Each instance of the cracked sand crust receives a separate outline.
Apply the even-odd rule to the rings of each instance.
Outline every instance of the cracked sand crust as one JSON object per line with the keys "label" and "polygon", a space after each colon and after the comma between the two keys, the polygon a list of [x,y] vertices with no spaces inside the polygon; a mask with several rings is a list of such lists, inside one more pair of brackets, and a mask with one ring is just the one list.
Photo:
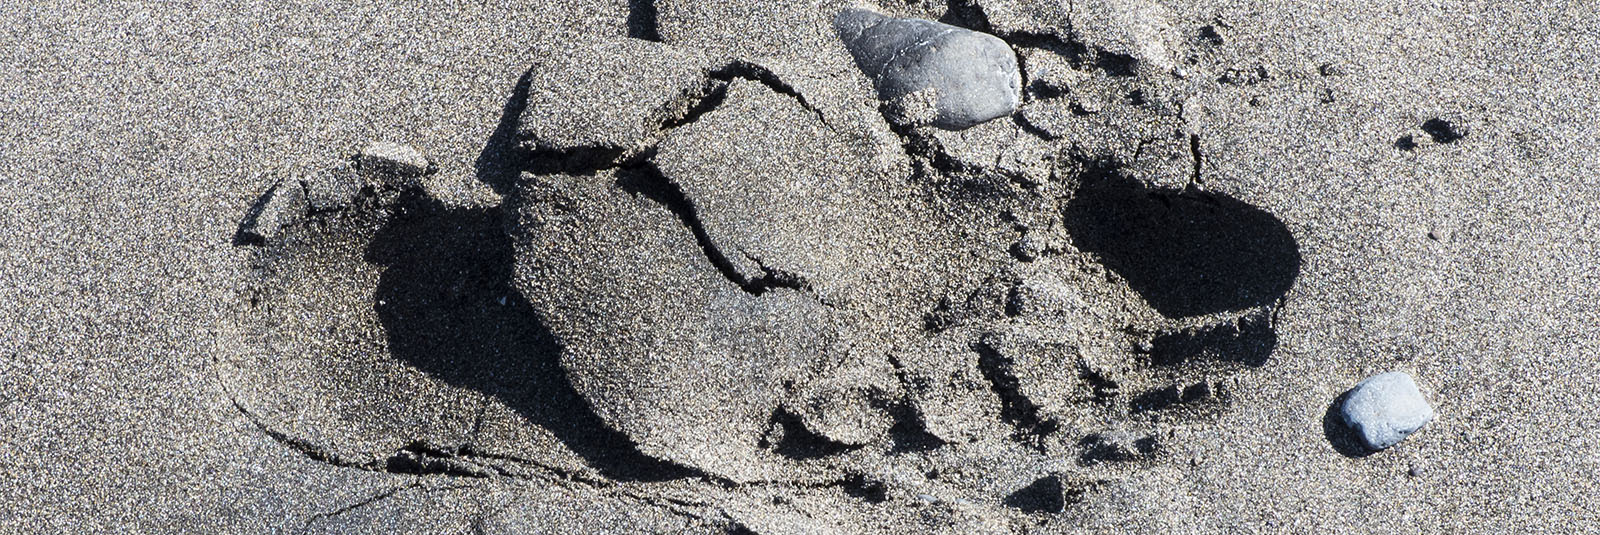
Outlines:
{"label": "cracked sand crust", "polygon": [[[524,171],[515,184],[498,184],[506,203],[482,213],[445,206],[418,185],[364,189],[347,205],[317,213],[271,190],[240,230],[256,264],[259,317],[242,319],[268,367],[303,361],[341,376],[309,396],[361,404],[363,385],[411,384],[445,398],[473,399],[474,412],[394,400],[397,420],[364,422],[363,432],[326,436],[297,422],[322,418],[274,400],[282,387],[235,370],[235,406],[269,436],[314,459],[349,468],[415,475],[575,481],[604,489],[621,481],[626,499],[654,496],[655,484],[697,477],[743,493],[767,484],[885,500],[902,490],[882,474],[915,465],[941,472],[987,457],[1011,458],[1011,466],[1048,466],[1064,454],[1078,461],[1028,485],[998,490],[958,476],[931,483],[953,497],[999,494],[992,503],[1032,503],[1040,489],[1074,493],[1070,501],[1093,500],[1111,466],[1158,462],[1164,425],[1203,420],[1227,403],[1227,374],[1267,363],[1275,342],[1272,323],[1251,319],[1274,316],[1299,266],[1294,240],[1270,214],[1201,188],[1201,134],[1179,132],[1188,182],[1182,189],[1152,188],[1137,164],[1153,138],[1140,139],[1131,155],[1083,143],[1084,119],[1055,116],[1049,133],[1020,116],[957,135],[915,125],[891,126],[858,95],[808,91],[788,79],[831,75],[740,60],[720,64],[665,45],[633,41],[551,54],[525,78],[527,101],[511,111],[522,148],[505,156]],[[403,354],[410,343],[403,329],[429,329],[409,317],[459,317],[491,327],[472,349],[494,351],[482,364],[490,376],[520,358],[542,385],[581,406],[554,407],[505,397],[522,385],[428,368],[427,356],[319,361],[323,347],[278,344],[282,331],[312,327],[271,314],[272,300],[326,297],[291,285],[275,259],[331,249],[361,275],[333,298],[376,303],[377,318],[358,319],[351,336],[387,336],[386,343],[345,345],[367,355]],[[443,284],[444,297],[390,306],[383,297],[386,285]],[[498,242],[489,258],[433,257],[461,239]],[[381,259],[424,229],[469,226],[421,241],[424,254]],[[556,102],[568,94],[626,85],[629,98]],[[972,509],[983,520],[1040,513],[1032,505]],[[1014,138],[994,157],[973,152],[996,134]],[[1018,246],[1051,233],[1068,236],[1071,245]],[[1051,146],[1049,157],[1019,160],[1004,152]],[[1127,241],[1172,240],[1154,256]],[[1035,110],[1055,106],[1054,93],[1030,94]],[[697,519],[724,506],[695,502]],[[411,269],[446,280],[412,281]],[[390,498],[405,486],[350,507]],[[424,425],[403,423],[418,409]]]}

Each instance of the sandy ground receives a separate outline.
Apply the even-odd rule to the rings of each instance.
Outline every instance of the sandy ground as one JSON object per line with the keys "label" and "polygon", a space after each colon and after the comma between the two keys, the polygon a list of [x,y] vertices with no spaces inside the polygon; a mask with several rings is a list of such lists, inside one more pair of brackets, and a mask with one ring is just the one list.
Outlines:
{"label": "sandy ground", "polygon": [[[1592,4],[1289,2],[1169,1],[1167,19],[1195,61],[1186,81],[1150,85],[1152,95],[1181,86],[1185,133],[1192,136],[1203,187],[1269,213],[1292,235],[1299,273],[1273,310],[1274,349],[1264,363],[1227,371],[1228,400],[1206,414],[1141,421],[1161,436],[1158,454],[1134,461],[1085,466],[1052,449],[1011,454],[1001,446],[916,452],[919,464],[970,454],[995,457],[994,480],[951,478],[932,501],[848,462],[809,464],[792,479],[745,484],[644,459],[593,416],[551,362],[548,333],[522,332],[516,311],[457,317],[406,296],[418,280],[478,276],[471,260],[429,271],[438,258],[502,260],[508,246],[497,207],[515,173],[504,160],[519,83],[542,50],[603,39],[657,37],[736,57],[775,33],[701,13],[684,1],[488,5],[303,3],[13,3],[0,8],[0,155],[0,342],[0,531],[24,533],[563,532],[993,532],[1410,533],[1581,532],[1600,528],[1595,472],[1600,462],[1600,364],[1600,216],[1599,13]],[[335,165],[375,139],[412,143],[436,161],[419,227],[351,220],[353,243],[310,240],[304,248],[261,253],[235,242],[244,214],[278,180]],[[1363,376],[1398,368],[1416,376],[1439,418],[1396,448],[1364,457],[1343,450],[1328,423],[1329,403]],[[1026,512],[1002,499],[1052,467],[1100,485],[1061,512]],[[1466,130],[1466,137],[1441,144],[1421,126],[1438,117]],[[259,291],[287,296],[268,313],[249,304]],[[939,18],[945,5],[905,5],[903,12]],[[504,290],[516,308],[530,305],[492,281],[466,295]],[[513,325],[485,336],[479,320]]]}

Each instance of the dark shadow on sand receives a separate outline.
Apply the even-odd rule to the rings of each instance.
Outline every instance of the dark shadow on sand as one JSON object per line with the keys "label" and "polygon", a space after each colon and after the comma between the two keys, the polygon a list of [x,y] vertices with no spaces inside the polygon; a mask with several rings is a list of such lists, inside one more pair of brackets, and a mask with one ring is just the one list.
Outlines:
{"label": "dark shadow on sand", "polygon": [[530,152],[522,147],[517,138],[517,129],[520,118],[527,104],[532,74],[531,69],[522,75],[503,106],[500,120],[474,163],[477,179],[501,195],[510,194],[530,158]]}
{"label": "dark shadow on sand", "polygon": [[1273,354],[1278,340],[1276,331],[1272,324],[1271,312],[1263,310],[1250,313],[1236,320],[1202,327],[1172,332],[1155,337],[1151,342],[1149,358],[1152,365],[1167,367],[1201,364],[1213,366],[1220,365],[1240,365],[1254,368],[1265,365]]}
{"label": "dark shadow on sand", "polygon": [[[450,208],[417,192],[404,196],[368,247],[366,260],[383,267],[373,304],[388,336],[391,355],[440,380],[497,398],[532,423],[548,430],[607,477],[621,481],[652,481],[695,476],[694,471],[642,455],[626,437],[606,426],[572,385],[559,361],[561,347],[513,285],[514,257],[512,241],[506,233],[503,208]],[[478,179],[502,195],[512,194],[522,171],[528,167],[531,155],[516,140],[516,127],[527,98],[530,73],[524,73],[505,105],[501,120],[475,162]]]}
{"label": "dark shadow on sand", "polygon": [[245,216],[239,223],[231,240],[231,244],[236,247],[246,246],[257,247],[265,246],[267,242],[266,237],[262,236],[257,228],[260,218],[266,207],[283,184],[279,183],[270,187],[253,201]]}
{"label": "dark shadow on sand", "polygon": [[1246,309],[1275,302],[1289,290],[1298,274],[1301,262],[1297,242],[1283,223],[1269,213],[1226,195],[1192,190],[1155,190],[1129,178],[1109,173],[1088,177],[1065,209],[1066,227],[1078,249],[1097,254],[1105,265],[1126,279],[1130,286],[1164,316],[1175,318]]}
{"label": "dark shadow on sand", "polygon": [[1339,454],[1352,458],[1361,458],[1369,456],[1376,452],[1367,448],[1353,429],[1345,422],[1340,414],[1340,407],[1349,395],[1348,391],[1335,398],[1327,408],[1322,419],[1322,426],[1325,437]]}
{"label": "dark shadow on sand", "polygon": [[560,347],[511,283],[513,257],[511,240],[505,234],[499,209],[450,209],[420,196],[405,201],[368,247],[368,260],[385,267],[376,290],[374,307],[387,333],[391,355],[440,380],[497,398],[534,424],[547,429],[606,476],[620,480],[658,480],[692,476],[690,471],[641,455],[627,438],[607,427],[573,388],[559,362]]}
{"label": "dark shadow on sand", "polygon": [[1003,499],[1002,504],[1008,507],[1014,508],[1030,514],[1053,513],[1062,513],[1068,504],[1066,499],[1067,492],[1060,477],[1052,475],[1041,478],[1026,486],[1013,492]]}
{"label": "dark shadow on sand", "polygon": [[629,13],[627,21],[628,27],[628,37],[638,39],[659,42],[663,39],[659,33],[658,20],[658,11],[654,0],[629,0]]}

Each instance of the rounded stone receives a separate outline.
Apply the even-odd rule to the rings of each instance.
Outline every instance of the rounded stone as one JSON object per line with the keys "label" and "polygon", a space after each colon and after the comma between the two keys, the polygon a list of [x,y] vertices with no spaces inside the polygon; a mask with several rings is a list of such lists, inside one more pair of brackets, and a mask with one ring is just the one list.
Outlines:
{"label": "rounded stone", "polygon": [[1403,372],[1388,372],[1372,376],[1362,381],[1346,394],[1345,399],[1340,408],[1342,418],[1370,450],[1382,450],[1397,444],[1432,420],[1434,413],[1411,376]]}
{"label": "rounded stone", "polygon": [[931,125],[952,130],[963,129],[1014,113],[1021,101],[1021,80],[1015,53],[1005,42],[992,35],[923,19],[894,18],[863,9],[847,9],[834,18],[835,29],[860,68],[873,81],[881,99],[892,106],[915,107],[900,103],[905,99],[932,100],[936,114]]}

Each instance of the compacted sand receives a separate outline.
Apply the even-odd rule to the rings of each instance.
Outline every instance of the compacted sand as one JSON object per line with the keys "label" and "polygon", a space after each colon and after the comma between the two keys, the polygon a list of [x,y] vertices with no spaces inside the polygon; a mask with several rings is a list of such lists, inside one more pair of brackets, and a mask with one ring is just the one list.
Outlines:
{"label": "compacted sand", "polygon": [[[1600,530],[1600,395],[1600,151],[1600,11],[1588,4],[1014,0],[896,1],[868,8],[991,32],[1018,52],[1023,102],[1016,114],[957,132],[892,122],[831,27],[840,1],[567,0],[497,5],[194,2],[14,3],[0,8],[0,155],[0,533],[1562,533]],[[1438,416],[1415,435],[1383,452],[1364,451],[1339,421],[1334,401],[1363,377],[1397,369],[1413,376]],[[419,177],[355,157],[379,140],[414,146],[431,161]]]}

